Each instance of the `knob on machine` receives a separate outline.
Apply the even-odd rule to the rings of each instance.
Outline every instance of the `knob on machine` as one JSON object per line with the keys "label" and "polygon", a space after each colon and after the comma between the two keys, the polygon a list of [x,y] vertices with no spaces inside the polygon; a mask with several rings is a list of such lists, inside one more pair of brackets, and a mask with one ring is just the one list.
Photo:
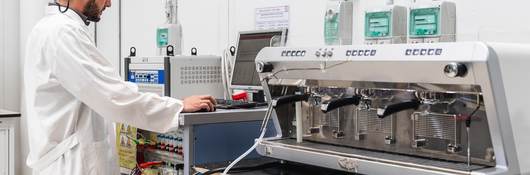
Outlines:
{"label": "knob on machine", "polygon": [[273,65],[269,63],[262,62],[258,62],[257,64],[256,62],[256,71],[259,73],[271,72],[273,69]]}
{"label": "knob on machine", "polygon": [[444,68],[444,72],[446,76],[453,78],[459,77],[463,77],[467,74],[468,70],[467,66],[465,64],[459,63],[448,63]]}

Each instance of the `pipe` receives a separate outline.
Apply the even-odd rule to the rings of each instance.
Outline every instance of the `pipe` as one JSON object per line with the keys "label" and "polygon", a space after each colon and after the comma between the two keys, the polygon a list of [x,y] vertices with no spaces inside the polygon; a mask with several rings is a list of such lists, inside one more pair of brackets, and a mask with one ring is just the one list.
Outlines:
{"label": "pipe", "polygon": [[296,137],[297,143],[301,143],[303,140],[303,127],[302,110],[302,102],[297,102],[295,103],[296,117]]}

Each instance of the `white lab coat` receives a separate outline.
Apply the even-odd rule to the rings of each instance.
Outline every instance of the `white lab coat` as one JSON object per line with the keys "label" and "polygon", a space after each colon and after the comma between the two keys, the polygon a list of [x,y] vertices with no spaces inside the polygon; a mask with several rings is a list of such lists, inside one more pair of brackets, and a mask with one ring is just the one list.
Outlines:
{"label": "white lab coat", "polygon": [[63,14],[59,12],[56,6],[47,8],[47,15],[37,24],[29,35],[24,68],[24,87],[26,111],[29,135],[30,152],[26,163],[33,168],[33,175],[101,175],[117,173],[116,153],[112,151],[109,141],[108,123],[115,122],[125,123],[145,129],[160,132],[164,132],[174,129],[178,126],[178,115],[181,111],[183,106],[181,101],[167,97],[163,97],[150,93],[141,93],[132,85],[124,82],[109,62],[97,49],[90,37],[89,31],[79,15],[70,10]]}

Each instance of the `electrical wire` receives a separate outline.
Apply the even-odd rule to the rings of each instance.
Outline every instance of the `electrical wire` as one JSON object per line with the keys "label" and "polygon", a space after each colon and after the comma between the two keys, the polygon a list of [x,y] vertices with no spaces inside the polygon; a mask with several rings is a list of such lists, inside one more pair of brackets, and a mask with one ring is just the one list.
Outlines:
{"label": "electrical wire", "polygon": [[266,132],[266,128],[265,128],[260,135],[261,136],[257,139],[256,140],[253,146],[235,160],[223,171],[222,175],[226,175],[230,170],[230,169],[234,166],[240,161],[253,151],[262,140]]}
{"label": "electrical wire", "polygon": [[349,61],[345,61],[334,64],[328,67],[326,64],[328,62],[324,62],[324,67],[320,68],[295,68],[285,69],[279,70],[269,75],[269,77],[275,77],[277,79],[276,75],[282,72],[292,71],[305,70],[325,70],[333,68],[346,63],[351,62]]}
{"label": "electrical wire", "polygon": [[473,115],[474,116],[477,111],[478,113],[478,109],[479,110],[481,106],[480,104],[480,102],[471,114],[470,114],[466,120],[466,127],[470,127],[471,123],[471,119]]}
{"label": "electrical wire", "polygon": [[[272,163],[267,163],[254,166],[238,167],[233,168],[230,172],[231,173],[239,173],[253,171],[257,170],[261,170],[275,167],[283,165],[279,162],[270,162]],[[219,168],[210,170],[206,172],[199,174],[202,175],[209,175],[222,172],[223,171],[227,168],[224,167],[223,168]]]}
{"label": "electrical wire", "polygon": [[224,91],[225,97],[225,99],[231,100],[232,93],[230,89],[231,81],[231,76],[230,78],[231,70],[231,65],[233,65],[232,58],[230,57],[232,57],[229,50],[225,50],[222,58],[221,59],[221,64],[222,78]]}

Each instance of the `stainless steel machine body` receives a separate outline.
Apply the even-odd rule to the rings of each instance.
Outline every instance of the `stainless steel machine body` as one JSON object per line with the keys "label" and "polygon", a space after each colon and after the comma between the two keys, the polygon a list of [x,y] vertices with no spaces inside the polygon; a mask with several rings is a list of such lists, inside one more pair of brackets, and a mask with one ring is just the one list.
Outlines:
{"label": "stainless steel machine body", "polygon": [[309,95],[306,100],[276,108],[277,118],[274,123],[281,128],[281,135],[261,141],[256,151],[265,156],[363,174],[509,174],[530,173],[530,137],[524,136],[526,129],[530,127],[530,103],[527,92],[530,87],[530,70],[530,46],[510,44],[456,43],[334,46],[310,48],[264,48],[256,59],[257,68],[265,86],[284,88],[281,94],[275,93],[264,87],[269,100],[295,93]]}

